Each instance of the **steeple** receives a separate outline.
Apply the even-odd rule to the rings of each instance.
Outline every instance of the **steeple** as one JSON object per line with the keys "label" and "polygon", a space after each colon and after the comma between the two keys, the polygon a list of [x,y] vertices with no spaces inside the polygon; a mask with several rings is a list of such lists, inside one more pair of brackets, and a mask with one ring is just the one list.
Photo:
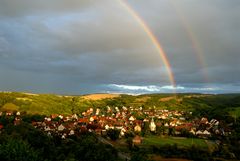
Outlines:
{"label": "steeple", "polygon": [[156,124],[154,122],[153,117],[149,126],[150,130],[150,131],[155,132],[156,130]]}

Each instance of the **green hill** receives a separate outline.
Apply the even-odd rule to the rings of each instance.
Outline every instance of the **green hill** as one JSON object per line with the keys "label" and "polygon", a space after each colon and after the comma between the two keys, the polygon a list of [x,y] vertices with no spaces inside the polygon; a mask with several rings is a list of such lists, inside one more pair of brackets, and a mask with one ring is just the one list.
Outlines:
{"label": "green hill", "polygon": [[146,109],[152,108],[161,109],[175,110],[192,111],[195,115],[202,116],[206,115],[210,117],[214,117],[216,118],[230,116],[239,117],[240,98],[240,94],[209,95],[199,94],[179,94],[175,95],[171,94],[148,94],[135,96],[129,95],[118,95],[104,94],[77,96],[65,96],[50,94],[32,94],[28,93],[8,92],[0,92],[0,111],[20,111],[25,112],[31,114],[43,114],[47,115],[52,114],[65,114],[80,113],[84,111],[90,107],[97,108],[105,108],[107,105],[110,106],[142,107]]}

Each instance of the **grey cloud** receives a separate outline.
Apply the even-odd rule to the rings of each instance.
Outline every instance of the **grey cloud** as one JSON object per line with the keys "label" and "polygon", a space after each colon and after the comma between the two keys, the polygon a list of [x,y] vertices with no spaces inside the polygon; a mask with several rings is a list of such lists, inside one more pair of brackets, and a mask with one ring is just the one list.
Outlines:
{"label": "grey cloud", "polygon": [[85,8],[92,4],[93,0],[80,0],[82,1],[76,0],[72,0],[68,1],[64,0],[50,0],[52,1],[44,0],[39,1],[37,0],[1,0],[0,5],[0,15],[3,16],[12,17],[27,16],[33,14],[42,14],[55,12],[59,13],[64,12],[71,12],[75,11],[76,12],[83,8]]}
{"label": "grey cloud", "polygon": [[[77,93],[78,91],[87,93],[100,91],[104,91],[105,84],[155,85],[164,86],[169,85],[166,69],[152,42],[138,23],[117,1],[106,0],[102,1],[86,1],[68,0],[36,1],[24,0],[20,1],[8,0],[2,0],[0,4],[0,73],[5,78],[0,80],[0,89],[13,90],[25,90],[44,92]],[[187,0],[175,2],[185,17],[203,52],[206,65],[201,67],[188,34],[172,5],[167,1],[152,0],[147,2],[143,0],[129,0],[130,5],[141,15],[161,43],[166,52],[169,59],[178,84],[191,89],[203,86],[206,82],[218,86],[223,86],[230,91],[238,87],[240,78],[239,71],[240,67],[239,62],[240,22],[239,1],[227,2],[223,0],[217,1],[193,1]],[[209,79],[205,79],[204,73],[208,73]]]}

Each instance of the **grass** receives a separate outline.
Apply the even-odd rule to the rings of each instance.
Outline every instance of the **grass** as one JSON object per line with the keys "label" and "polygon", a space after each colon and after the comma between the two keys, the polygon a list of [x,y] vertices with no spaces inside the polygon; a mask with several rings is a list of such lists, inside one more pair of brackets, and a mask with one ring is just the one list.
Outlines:
{"label": "grass", "polygon": [[169,137],[164,137],[154,136],[150,136],[143,139],[143,145],[147,145],[147,146],[151,145],[162,146],[167,144],[172,145],[176,144],[180,147],[189,147],[193,145],[194,145],[201,148],[208,148],[208,146],[205,141],[206,140],[195,138],[185,138]]}
{"label": "grass", "polygon": [[233,111],[230,111],[230,115],[235,118],[236,117],[240,117],[240,107],[236,107],[236,109],[235,107]]}

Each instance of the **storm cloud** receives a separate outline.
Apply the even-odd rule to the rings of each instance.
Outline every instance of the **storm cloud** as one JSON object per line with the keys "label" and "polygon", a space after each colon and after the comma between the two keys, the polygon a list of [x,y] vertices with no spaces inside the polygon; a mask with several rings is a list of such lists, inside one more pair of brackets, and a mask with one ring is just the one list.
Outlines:
{"label": "storm cloud", "polygon": [[[148,93],[155,92],[172,92],[171,88],[165,66],[150,39],[138,23],[118,1],[106,0],[99,1],[93,0],[53,0],[49,1],[45,0],[40,1],[30,0],[0,0],[0,91],[23,91],[45,93],[76,94],[99,92]],[[174,1],[154,0],[147,1],[143,0],[129,0],[128,2],[137,13],[143,18],[162,45],[169,59],[177,84],[178,92],[198,92],[215,93],[240,92],[240,45],[240,2],[236,0],[229,1],[219,0],[208,1],[204,0],[193,1],[189,0]],[[190,36],[192,31],[195,41],[200,48],[204,64],[200,61]],[[181,16],[184,17],[185,22],[182,22]],[[138,90],[133,90],[138,86]],[[151,92],[153,86],[155,90]]]}

